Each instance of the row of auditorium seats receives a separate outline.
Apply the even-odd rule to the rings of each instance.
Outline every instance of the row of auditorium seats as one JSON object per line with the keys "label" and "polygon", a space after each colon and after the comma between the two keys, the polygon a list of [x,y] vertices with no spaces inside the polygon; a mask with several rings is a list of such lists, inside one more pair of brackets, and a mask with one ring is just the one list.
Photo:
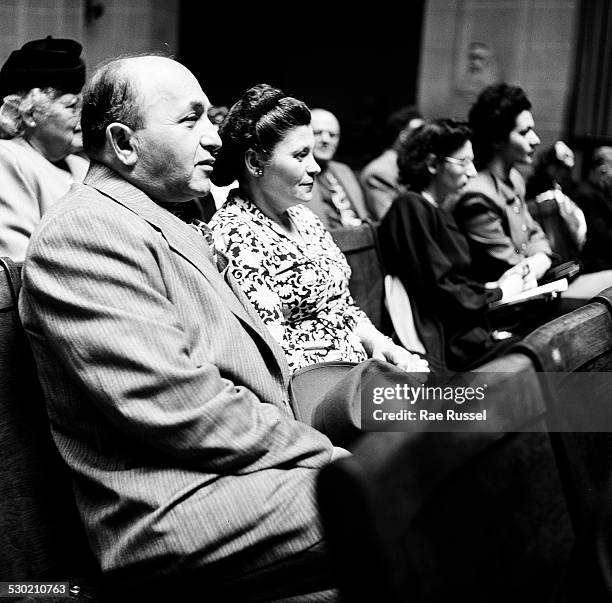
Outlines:
{"label": "row of auditorium seats", "polygon": [[[459,433],[414,432],[371,433],[362,438],[352,450],[354,456],[334,462],[321,473],[318,487],[321,510],[344,600],[425,601],[467,600],[478,601],[528,601],[569,600],[577,570],[568,573],[595,544],[594,519],[606,505],[612,472],[612,287],[587,304],[536,329],[505,356],[483,365],[476,371],[491,374],[486,404],[492,416],[486,431],[474,424]],[[337,243],[346,254],[353,270],[351,290],[357,304],[366,307],[384,329],[383,271],[372,264],[376,255],[376,231],[333,234]],[[601,581],[590,558],[590,582]],[[587,589],[580,583],[577,597],[587,597]],[[360,258],[368,255],[367,266]],[[482,374],[473,378],[481,383]]]}
{"label": "row of auditorium seats", "polygon": [[[489,378],[486,402],[492,416],[487,430],[468,424],[460,431],[439,434],[429,431],[370,433],[362,437],[353,450],[354,456],[331,463],[320,475],[318,490],[322,516],[344,601],[439,601],[453,599],[546,601],[563,591],[575,550],[576,535],[584,533],[609,480],[612,467],[612,434],[604,432],[564,433],[552,430],[559,405],[582,407],[595,402],[604,410],[612,383],[612,290],[608,290],[589,304],[534,331],[511,354],[482,366],[472,379]],[[8,259],[0,267],[0,448],[4,462],[0,468],[0,575],[2,580],[69,580],[81,589],[67,600],[102,601],[95,586],[99,579],[80,526],[66,472],[52,442],[30,352],[18,319],[16,304],[20,283],[19,271]],[[370,312],[378,306],[382,321],[382,273],[359,273],[363,254],[376,262],[375,237],[337,232],[333,235],[344,249],[367,298],[351,283],[355,300]],[[594,398],[570,399],[574,390],[569,380],[577,372],[599,373]]]}
{"label": "row of auditorium seats", "polygon": [[[474,382],[488,382],[486,405],[490,417],[486,428],[475,423],[453,432],[435,432],[424,426],[419,431],[366,434],[352,451],[353,456],[334,462],[321,472],[318,487],[322,515],[344,601],[367,600],[437,602],[452,600],[491,601],[567,601],[582,555],[592,552],[601,533],[593,532],[593,521],[602,505],[608,507],[612,459],[612,414],[606,407],[612,405],[612,325],[609,289],[590,303],[535,330],[509,354],[483,365],[473,375]],[[589,600],[588,589],[600,575],[579,586],[580,600]],[[593,431],[593,417],[599,417],[599,431]],[[576,396],[578,372],[582,395]],[[593,388],[583,387],[593,377]],[[594,560],[588,569],[595,574]]]}
{"label": "row of auditorium seats", "polygon": [[352,271],[349,287],[352,295],[357,304],[368,316],[377,328],[384,331],[388,330],[390,320],[384,307],[384,276],[382,268],[382,262],[378,246],[377,227],[376,223],[366,223],[357,227],[338,228],[331,230],[332,237],[347,259]]}

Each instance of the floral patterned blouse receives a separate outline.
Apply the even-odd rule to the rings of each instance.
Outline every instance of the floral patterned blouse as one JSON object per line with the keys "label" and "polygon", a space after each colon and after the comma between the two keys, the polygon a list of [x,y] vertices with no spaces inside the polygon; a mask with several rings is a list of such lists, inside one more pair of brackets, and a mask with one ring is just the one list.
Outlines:
{"label": "floral patterned blouse", "polygon": [[231,192],[227,201],[210,222],[216,248],[228,255],[228,268],[286,354],[291,371],[319,362],[337,360],[360,362],[366,359],[367,355],[355,331],[356,323],[370,320],[355,304],[348,290],[350,268],[344,256],[318,218],[309,209],[299,204],[287,210],[302,239],[300,243],[288,237],[278,225],[262,213],[252,202],[241,197],[239,190]]}

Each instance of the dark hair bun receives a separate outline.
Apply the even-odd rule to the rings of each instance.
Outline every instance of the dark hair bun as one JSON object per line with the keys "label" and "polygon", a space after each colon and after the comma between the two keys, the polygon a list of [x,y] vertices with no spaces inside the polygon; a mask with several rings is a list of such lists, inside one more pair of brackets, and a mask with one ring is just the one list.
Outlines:
{"label": "dark hair bun", "polygon": [[245,168],[245,154],[248,149],[252,149],[261,154],[264,159],[271,154],[275,146],[292,128],[310,124],[310,111],[302,101],[286,96],[282,91],[267,84],[259,84],[247,90],[238,102],[232,106],[219,129],[222,145],[217,157],[211,179],[217,185],[224,186],[243,176]]}
{"label": "dark hair bun", "polygon": [[227,186],[237,179],[242,166],[244,153],[250,146],[258,146],[254,140],[257,123],[263,116],[276,107],[281,99],[285,97],[282,91],[267,84],[258,84],[248,89],[242,96],[230,109],[219,129],[219,134],[222,140],[222,147],[218,153],[211,178],[212,182],[219,186]]}
{"label": "dark hair bun", "polygon": [[286,96],[281,90],[272,87],[266,84],[260,84],[249,89],[246,94],[244,99],[246,105],[245,109],[250,112],[250,121],[256,124],[264,115],[277,106],[280,101]]}

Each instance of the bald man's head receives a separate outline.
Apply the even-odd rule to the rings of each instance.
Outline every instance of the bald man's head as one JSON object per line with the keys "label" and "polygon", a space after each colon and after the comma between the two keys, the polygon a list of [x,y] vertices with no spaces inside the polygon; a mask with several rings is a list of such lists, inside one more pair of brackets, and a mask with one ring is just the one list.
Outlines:
{"label": "bald man's head", "polygon": [[333,158],[337,150],[340,138],[340,124],[334,114],[324,109],[316,108],[311,110],[311,122],[314,134],[315,143],[314,152],[315,159],[324,167],[327,162]]}
{"label": "bald man's head", "polygon": [[83,130],[87,151],[93,158],[101,162],[148,195],[152,199],[161,204],[184,202],[208,194],[210,187],[209,178],[221,140],[207,113],[210,103],[194,75],[180,63],[164,57],[154,56],[142,56],[115,60],[95,72],[87,88],[84,100],[85,119]]}
{"label": "bald man's head", "polygon": [[83,145],[86,152],[94,157],[100,154],[105,144],[107,126],[114,122],[122,123],[135,130],[143,126],[143,110],[150,88],[156,86],[171,74],[181,71],[196,79],[183,65],[167,57],[150,55],[115,59],[97,68],[94,72],[83,90],[83,109],[81,118],[83,133]]}

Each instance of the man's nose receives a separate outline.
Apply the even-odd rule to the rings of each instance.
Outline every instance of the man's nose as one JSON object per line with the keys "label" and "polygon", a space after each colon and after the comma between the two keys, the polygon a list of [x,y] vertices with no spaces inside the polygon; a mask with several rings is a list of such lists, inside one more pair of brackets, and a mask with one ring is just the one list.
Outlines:
{"label": "man's nose", "polygon": [[467,166],[466,171],[466,175],[470,178],[476,176],[477,172],[474,164],[473,161],[470,161]]}
{"label": "man's nose", "polygon": [[204,130],[200,139],[201,146],[214,151],[218,150],[222,146],[222,142],[219,135],[216,127],[208,120],[205,121],[209,122],[205,124]]}
{"label": "man's nose", "polygon": [[530,132],[531,136],[530,143],[534,146],[535,146],[539,145],[541,141],[537,134],[533,130]]}

